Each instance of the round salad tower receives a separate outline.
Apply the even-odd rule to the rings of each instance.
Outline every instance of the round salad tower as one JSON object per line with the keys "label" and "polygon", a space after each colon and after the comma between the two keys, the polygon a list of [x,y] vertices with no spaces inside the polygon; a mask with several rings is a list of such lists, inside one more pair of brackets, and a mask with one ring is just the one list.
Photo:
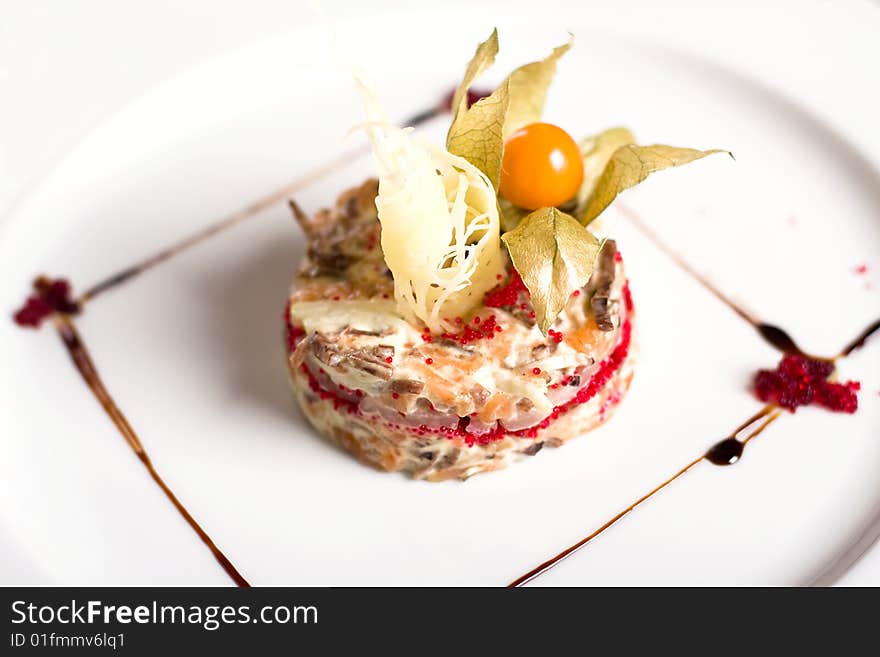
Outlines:
{"label": "round salad tower", "polygon": [[555,49],[547,58],[516,69],[490,94],[480,97],[467,91],[499,51],[497,31],[477,49],[452,100],[452,121],[444,148],[390,122],[369,86],[356,74],[379,177],[341,194],[334,206],[309,215],[290,202],[307,241],[306,254],[294,282],[285,314],[290,380],[299,405],[316,429],[369,465],[433,481],[467,477],[562,444],[604,422],[621,401],[632,378],[634,305],[616,241],[595,237],[589,226],[620,192],[658,170],[683,164],[713,153],[660,145],[638,146],[629,130],[615,127],[578,142],[558,126],[540,121],[544,100],[558,61],[571,46],[571,41]]}

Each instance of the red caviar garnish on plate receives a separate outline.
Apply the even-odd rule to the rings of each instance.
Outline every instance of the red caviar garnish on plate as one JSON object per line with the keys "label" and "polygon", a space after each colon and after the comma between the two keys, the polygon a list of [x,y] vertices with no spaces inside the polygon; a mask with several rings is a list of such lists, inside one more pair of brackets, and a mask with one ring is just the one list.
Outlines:
{"label": "red caviar garnish on plate", "polygon": [[80,310],[79,304],[71,298],[71,291],[69,282],[65,279],[51,279],[41,276],[35,280],[33,285],[34,293],[27,298],[24,304],[12,317],[18,326],[36,328],[49,316],[55,312],[67,314],[77,314]]}
{"label": "red caviar garnish on plate", "polygon": [[857,393],[861,386],[856,380],[843,383],[832,382],[828,380],[835,370],[833,362],[807,358],[801,355],[791,354],[783,357],[775,370],[760,370],[756,375],[754,381],[754,392],[761,401],[772,403],[794,412],[799,406],[818,405],[835,412],[854,413],[858,407]]}

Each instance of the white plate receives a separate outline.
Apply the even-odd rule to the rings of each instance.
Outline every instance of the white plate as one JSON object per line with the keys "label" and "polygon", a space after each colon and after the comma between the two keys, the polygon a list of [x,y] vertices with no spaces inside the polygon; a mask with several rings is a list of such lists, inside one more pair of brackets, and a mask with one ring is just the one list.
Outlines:
{"label": "white plate", "polygon": [[[108,294],[91,304],[78,323],[108,386],[172,488],[247,578],[254,584],[504,584],[590,531],[723,436],[760,407],[747,390],[752,371],[775,364],[779,354],[618,216],[604,222],[625,254],[637,306],[641,360],[631,392],[610,424],[558,450],[548,450],[505,471],[459,483],[427,484],[369,470],[313,434],[296,411],[285,381],[280,315],[302,243],[285,207],[278,206]],[[847,141],[858,123],[828,120],[833,101],[813,113],[800,103],[817,93],[804,85],[793,102],[788,78],[774,90],[754,48],[737,58],[731,38],[710,47],[713,21],[750,25],[747,12],[732,18],[689,15],[688,31],[644,13],[627,19],[594,12],[560,21],[508,15],[500,22],[502,49],[494,78],[564,38],[563,26],[575,31],[578,43],[561,66],[545,116],[579,136],[617,123],[631,126],[643,141],[733,149],[738,162],[718,157],[654,178],[625,199],[702,272],[764,319],[785,326],[808,351],[832,354],[879,314],[880,182],[876,169],[878,133],[863,134],[876,148],[861,152]],[[324,34],[306,28],[191,70],[133,105],[83,143],[5,222],[0,243],[3,306],[12,310],[37,272],[69,276],[80,289],[332,157],[360,110],[347,78],[323,62]],[[876,538],[879,503],[880,344],[873,343],[841,364],[842,376],[863,381],[862,408],[852,417],[806,409],[773,423],[734,468],[702,464],[536,584],[797,584],[832,581]],[[154,485],[82,383],[51,329],[31,334],[3,321],[1,381],[13,403],[0,417],[0,526],[40,578],[64,584],[228,583],[222,570]],[[340,26],[341,39],[377,80],[389,110],[402,117],[435,101],[458,76],[466,58],[493,22],[478,11],[469,21],[441,13],[400,15]],[[316,209],[371,172],[370,161],[363,158],[306,188],[296,199],[308,210]],[[440,140],[446,125],[438,119],[426,129]],[[877,99],[868,99],[867,115],[877,116]],[[451,63],[439,56],[444,43],[453,54]]]}

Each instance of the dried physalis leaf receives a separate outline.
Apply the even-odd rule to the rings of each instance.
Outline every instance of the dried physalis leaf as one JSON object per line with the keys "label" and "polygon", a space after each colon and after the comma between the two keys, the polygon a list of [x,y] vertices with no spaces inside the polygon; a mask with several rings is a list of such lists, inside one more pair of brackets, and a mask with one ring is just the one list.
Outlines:
{"label": "dried physalis leaf", "polygon": [[608,161],[592,192],[577,213],[582,224],[587,225],[611,204],[620,192],[632,187],[643,181],[652,173],[665,169],[680,166],[716,153],[727,153],[731,155],[728,151],[716,149],[704,151],[661,145],[638,146],[632,143],[616,149]]}
{"label": "dried physalis leaf", "polygon": [[468,108],[468,90],[474,82],[494,61],[499,49],[497,27],[487,40],[478,45],[474,55],[468,65],[463,78],[454,93],[451,106],[453,118],[449,133],[451,135],[456,126],[463,120]]}
{"label": "dried physalis leaf", "polygon": [[507,246],[514,266],[529,291],[539,329],[545,335],[567,303],[573,292],[586,284],[589,279],[602,243],[573,217],[554,207],[538,209],[525,217],[515,229],[503,235],[502,239]]}
{"label": "dried physalis leaf", "polygon": [[577,204],[580,208],[593,192],[607,163],[618,148],[626,145],[635,143],[635,137],[629,130],[623,127],[614,127],[582,140],[579,144],[583,158],[584,178],[577,195]]}
{"label": "dried physalis leaf", "polygon": [[508,78],[510,102],[503,133],[504,139],[523,126],[539,121],[542,115],[548,89],[554,77],[558,60],[570,49],[573,43],[573,37],[571,34],[568,42],[555,48],[549,56],[542,60],[527,64],[513,71]]}
{"label": "dried physalis leaf", "polygon": [[506,81],[490,95],[481,99],[470,107],[459,121],[453,123],[447,138],[447,149],[450,153],[464,158],[483,172],[488,178],[496,192],[498,188],[503,150],[503,126],[508,109],[509,95]]}
{"label": "dried physalis leaf", "polygon": [[497,30],[488,40],[479,46],[454,97],[453,104],[455,115],[447,137],[447,150],[466,159],[483,171],[497,190],[499,181],[504,141],[511,131],[540,119],[548,87],[555,72],[557,60],[570,48],[572,42],[556,48],[546,59],[525,65],[513,71],[495,91],[467,108],[467,89],[476,78],[494,59],[497,48]]}

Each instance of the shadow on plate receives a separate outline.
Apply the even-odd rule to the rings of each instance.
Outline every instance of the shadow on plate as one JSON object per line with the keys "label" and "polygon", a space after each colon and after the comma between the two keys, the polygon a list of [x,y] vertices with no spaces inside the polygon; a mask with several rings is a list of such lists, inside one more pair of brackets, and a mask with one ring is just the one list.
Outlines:
{"label": "shadow on plate", "polygon": [[307,422],[300,412],[289,388],[285,366],[284,325],[283,315],[291,280],[302,254],[302,242],[288,224],[287,231],[261,236],[259,242],[250,243],[250,237],[240,240],[239,255],[226,266],[208,271],[195,282],[211,310],[203,334],[208,342],[207,346],[227,371],[226,382],[234,398],[257,404],[305,429]]}

